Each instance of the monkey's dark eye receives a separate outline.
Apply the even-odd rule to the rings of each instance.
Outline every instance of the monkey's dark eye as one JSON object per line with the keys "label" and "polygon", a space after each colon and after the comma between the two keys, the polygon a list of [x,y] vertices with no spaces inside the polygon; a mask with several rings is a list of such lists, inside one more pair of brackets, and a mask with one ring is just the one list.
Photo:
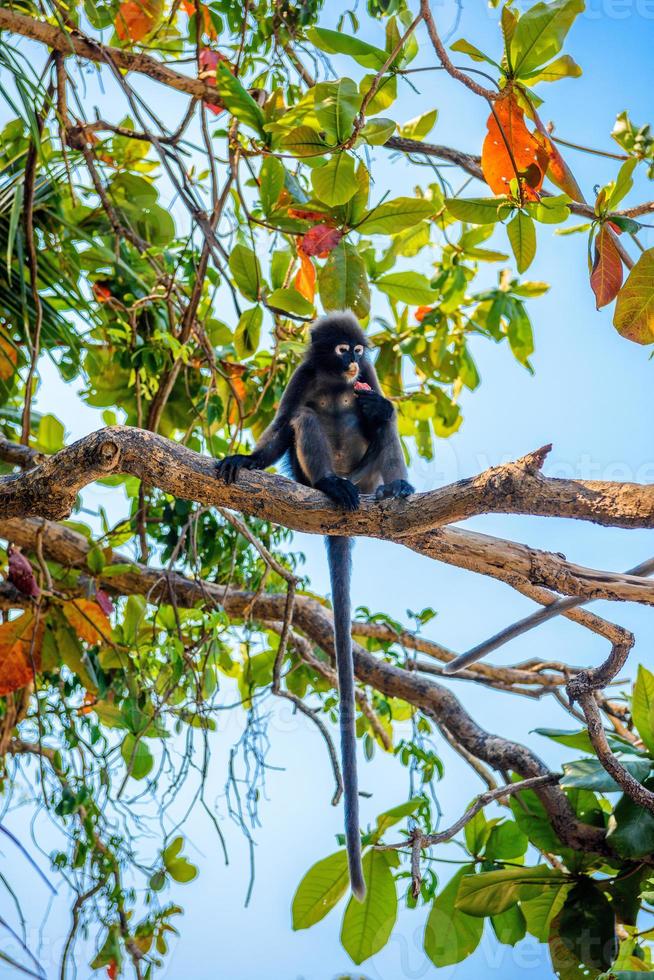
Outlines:
{"label": "monkey's dark eye", "polygon": [[340,357],[350,349],[350,345],[345,343],[341,343],[336,345],[335,349],[335,353]]}
{"label": "monkey's dark eye", "polygon": [[357,345],[354,347],[354,351],[355,355],[359,357],[363,355],[364,349],[362,345]]}

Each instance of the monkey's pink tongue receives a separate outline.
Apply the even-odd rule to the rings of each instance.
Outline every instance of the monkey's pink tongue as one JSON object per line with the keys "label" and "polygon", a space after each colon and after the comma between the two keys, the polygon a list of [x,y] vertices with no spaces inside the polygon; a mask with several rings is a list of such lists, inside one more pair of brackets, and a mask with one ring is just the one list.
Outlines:
{"label": "monkey's pink tongue", "polygon": [[354,391],[372,391],[371,386],[364,382],[358,381],[354,383]]}

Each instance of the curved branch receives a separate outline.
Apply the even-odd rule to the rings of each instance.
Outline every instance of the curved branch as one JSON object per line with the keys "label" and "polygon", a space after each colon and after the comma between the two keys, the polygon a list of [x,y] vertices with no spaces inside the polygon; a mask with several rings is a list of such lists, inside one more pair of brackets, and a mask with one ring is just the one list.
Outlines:
{"label": "curved branch", "polygon": [[[551,773],[543,762],[527,747],[486,731],[475,722],[451,691],[417,673],[381,661],[353,641],[353,651],[356,676],[362,684],[371,686],[386,695],[403,699],[434,719],[438,727],[443,726],[466,752],[498,771],[513,771],[523,778],[547,776]],[[134,563],[132,569],[107,578],[101,585],[108,590],[130,591],[146,595],[149,601],[169,601],[172,589],[181,602],[221,605],[230,616],[252,615],[263,622],[280,621],[287,599],[286,595],[245,592],[201,581],[194,581],[177,573],[154,569]],[[610,853],[603,830],[579,822],[563,792],[555,785],[544,785],[537,791],[559,837],[569,846],[596,853]],[[299,595],[295,599],[294,623],[311,641],[334,659],[332,614],[313,598]],[[41,535],[44,553],[64,566],[84,568],[90,544],[82,535],[64,526],[46,524]],[[22,526],[21,544],[29,548],[30,534],[34,541],[41,521],[0,521],[0,534],[12,533],[16,541]],[[114,553],[113,562],[123,564],[126,558]]]}

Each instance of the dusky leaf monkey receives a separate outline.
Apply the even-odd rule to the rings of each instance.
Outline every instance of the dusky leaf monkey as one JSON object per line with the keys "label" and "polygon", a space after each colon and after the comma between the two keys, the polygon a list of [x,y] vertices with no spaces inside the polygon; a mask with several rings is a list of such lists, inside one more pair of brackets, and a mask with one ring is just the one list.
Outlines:
{"label": "dusky leaf monkey", "polygon": [[[229,455],[217,464],[218,476],[231,484],[237,477],[240,469],[265,469],[287,455],[292,474],[299,483],[322,491],[337,505],[349,511],[358,509],[360,494],[374,494],[377,499],[406,497],[415,492],[409,483],[392,403],[383,396],[373,365],[369,359],[367,339],[353,315],[345,312],[325,316],[314,323],[305,357],[292,376],[280,402],[276,416],[249,455]],[[350,880],[353,893],[361,901],[366,894],[362,871],[356,766],[355,691],[351,636],[351,539],[343,536],[326,536],[334,615],[334,640],[340,696],[340,723],[345,812],[345,828]]]}

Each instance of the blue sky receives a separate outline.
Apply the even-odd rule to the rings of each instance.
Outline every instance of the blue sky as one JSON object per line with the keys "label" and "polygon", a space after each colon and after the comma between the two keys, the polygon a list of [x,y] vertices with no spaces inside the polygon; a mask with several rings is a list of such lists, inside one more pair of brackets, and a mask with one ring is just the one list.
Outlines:
{"label": "blue sky", "polygon": [[[247,882],[247,850],[238,829],[226,819],[223,792],[227,751],[239,733],[236,720],[221,717],[213,742],[209,800],[216,802],[230,851],[230,868],[224,868],[215,838],[198,812],[185,827],[191,857],[201,865],[201,878],[170,896],[185,907],[180,937],[164,976],[224,977],[322,980],[349,973],[379,980],[426,977],[436,973],[420,951],[425,912],[401,912],[392,940],[382,952],[356,970],[339,944],[340,912],[333,913],[309,932],[290,931],[290,901],[299,880],[310,864],[334,850],[342,814],[330,807],[330,773],[322,742],[308,723],[267,702],[264,710],[272,712],[270,764],[282,768],[270,772],[260,810],[262,825],[256,832],[256,885],[249,910],[242,909]],[[465,423],[454,437],[437,445],[433,463],[416,462],[411,479],[420,491],[457,479],[550,442],[555,445],[544,469],[550,475],[654,481],[651,417],[652,366],[648,350],[621,340],[611,325],[612,309],[597,313],[588,283],[585,236],[557,237],[545,225],[539,229],[538,253],[527,278],[552,282],[551,292],[530,304],[536,342],[534,378],[512,360],[507,349],[478,341],[473,349],[483,380],[479,390],[464,397]],[[654,4],[645,0],[593,0],[572,29],[566,48],[584,68],[583,78],[540,87],[544,120],[553,119],[561,137],[607,149],[615,148],[608,136],[618,113],[627,107],[636,123],[652,121],[651,87],[647,85],[654,37]],[[436,607],[439,616],[427,626],[427,635],[460,652],[533,608],[533,604],[500,584],[432,562],[390,544],[361,540],[355,552],[354,601],[406,620],[406,608]],[[620,571],[652,554],[651,534],[552,520],[495,516],[470,520],[465,526],[566,554],[574,562]],[[415,77],[420,95],[406,88],[392,113],[400,123],[435,105],[440,115],[430,140],[478,153],[485,130],[486,105],[440,71]],[[554,766],[562,757],[555,746],[529,731],[538,726],[573,727],[554,702],[533,703],[452,680],[447,682],[484,727],[526,741]],[[554,621],[497,652],[493,659],[506,664],[536,655],[594,665],[607,653],[604,642],[566,621]],[[538,979],[552,976],[545,950],[528,941],[517,950],[499,946],[488,933],[476,954],[465,963],[437,974],[462,980],[481,974]],[[372,763],[361,763],[361,785],[372,797],[362,801],[362,822],[407,798],[406,772],[378,752]],[[71,386],[64,386],[46,365],[37,407],[58,414],[72,439],[100,426],[98,414],[80,405]],[[456,817],[481,787],[473,774],[436,737],[433,744],[445,761],[445,779],[436,789],[446,824]],[[19,856],[2,842],[6,873],[17,883],[28,917],[34,946],[49,896]],[[636,631],[637,643],[627,676],[633,676],[638,660],[652,666],[652,614],[645,606],[597,604],[596,609]],[[458,35],[491,52],[500,50],[495,14],[472,0],[464,0]],[[380,149],[375,154],[376,193],[409,194],[422,175]],[[54,901],[42,932],[42,958],[55,976],[57,954],[69,925],[69,900],[64,894]],[[616,163],[568,150],[567,157],[585,193],[614,176]],[[321,540],[298,534],[315,589],[328,591]],[[457,4],[448,0],[432,5],[444,36],[454,21]],[[94,97],[109,110],[118,95],[109,84],[103,96],[92,74],[85,78]],[[20,808],[5,821],[26,840],[27,808]],[[651,185],[641,178],[627,204],[651,198]],[[89,492],[89,502],[115,506],[108,489]],[[331,27],[345,4],[330,3],[322,23]],[[168,92],[150,87],[160,107],[178,105]],[[433,64],[432,52],[424,42],[418,64]],[[38,833],[51,847],[52,833],[41,818]],[[451,845],[436,855],[457,860],[461,853]],[[87,977],[87,957],[80,952],[78,976]],[[645,247],[654,245],[650,229],[640,235]],[[373,25],[367,39],[381,40],[381,29]],[[445,881],[453,866],[441,863],[439,873]]]}

